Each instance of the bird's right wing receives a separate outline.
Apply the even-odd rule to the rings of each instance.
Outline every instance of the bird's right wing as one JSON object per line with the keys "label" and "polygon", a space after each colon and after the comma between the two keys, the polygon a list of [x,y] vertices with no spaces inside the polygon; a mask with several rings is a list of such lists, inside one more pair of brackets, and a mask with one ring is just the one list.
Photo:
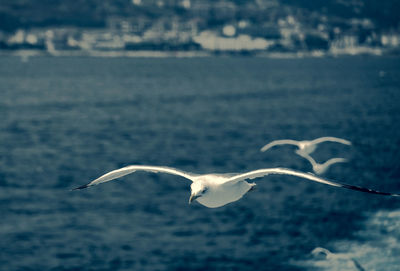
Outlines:
{"label": "bird's right wing", "polygon": [[385,192],[381,192],[362,187],[332,181],[312,174],[285,168],[268,168],[256,170],[241,174],[232,177],[226,182],[227,184],[231,183],[233,184],[243,180],[249,179],[253,179],[263,177],[267,175],[274,174],[290,175],[295,176],[312,181],[332,186],[344,188],[369,193],[390,196],[395,196],[399,198],[400,194],[391,193]]}
{"label": "bird's right wing", "polygon": [[132,173],[138,171],[143,171],[157,173],[166,173],[176,175],[183,177],[192,181],[196,176],[196,174],[189,173],[178,170],[174,168],[154,166],[138,165],[130,165],[132,166],[127,166],[123,168],[117,169],[103,175],[91,182],[85,185],[78,187],[72,190],[77,190],[82,189],[102,183],[110,181],[115,179]]}
{"label": "bird's right wing", "polygon": [[270,148],[277,145],[282,145],[287,144],[294,145],[298,146],[298,141],[289,139],[284,139],[282,140],[276,140],[269,143],[264,146],[259,150],[263,152],[264,152]]}
{"label": "bird's right wing", "polygon": [[315,139],[310,142],[313,144],[317,144],[328,141],[331,142],[335,142],[347,145],[351,145],[351,142],[347,140],[341,138],[333,137],[322,137]]}

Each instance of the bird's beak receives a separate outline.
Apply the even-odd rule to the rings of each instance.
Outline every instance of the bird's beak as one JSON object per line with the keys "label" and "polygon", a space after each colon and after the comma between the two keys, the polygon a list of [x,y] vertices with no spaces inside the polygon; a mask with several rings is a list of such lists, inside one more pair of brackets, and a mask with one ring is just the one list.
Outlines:
{"label": "bird's beak", "polygon": [[197,197],[198,199],[199,195],[191,194],[190,198],[189,199],[189,204],[193,203],[191,202],[194,201]]}

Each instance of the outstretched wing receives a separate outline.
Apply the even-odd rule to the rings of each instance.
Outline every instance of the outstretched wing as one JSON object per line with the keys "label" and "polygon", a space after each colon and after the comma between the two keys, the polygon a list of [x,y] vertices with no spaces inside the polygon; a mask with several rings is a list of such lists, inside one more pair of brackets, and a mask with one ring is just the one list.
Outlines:
{"label": "outstretched wing", "polygon": [[72,190],[77,190],[82,189],[102,183],[110,181],[115,179],[132,173],[138,171],[143,171],[157,173],[166,173],[180,176],[193,181],[193,178],[197,176],[194,174],[181,171],[174,168],[154,166],[136,165],[130,165],[132,166],[127,166],[123,168],[117,169],[105,174],[91,182],[85,185],[78,187]]}
{"label": "outstretched wing", "polygon": [[317,144],[328,141],[331,142],[335,142],[347,145],[351,145],[351,142],[347,140],[339,138],[333,137],[322,137],[315,139],[310,142],[313,144]]}
{"label": "outstretched wing", "polygon": [[340,187],[348,189],[355,190],[368,193],[383,195],[390,196],[400,196],[400,194],[389,193],[385,192],[381,192],[362,187],[331,181],[324,178],[319,177],[312,174],[302,172],[285,168],[270,168],[266,169],[261,169],[237,175],[229,179],[226,183],[231,183],[229,182],[235,183],[244,180],[249,179],[253,179],[263,177],[267,175],[274,174],[279,174],[296,176],[302,178],[310,180],[316,182],[337,187]]}
{"label": "outstretched wing", "polygon": [[330,159],[322,164],[324,165],[322,166],[329,167],[334,164],[337,163],[343,163],[348,161],[347,159],[343,158],[334,158]]}
{"label": "outstretched wing", "polygon": [[284,139],[282,140],[276,140],[269,143],[262,147],[262,148],[259,150],[263,152],[274,146],[279,145],[286,145],[284,144],[297,145],[298,147],[298,141],[289,139]]}

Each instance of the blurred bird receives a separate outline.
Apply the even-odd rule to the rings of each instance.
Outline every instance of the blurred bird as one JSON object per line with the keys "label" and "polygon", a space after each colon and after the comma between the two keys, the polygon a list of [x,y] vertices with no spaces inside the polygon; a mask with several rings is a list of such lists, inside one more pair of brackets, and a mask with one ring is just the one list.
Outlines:
{"label": "blurred bird", "polygon": [[311,164],[314,172],[319,175],[323,174],[328,170],[330,166],[336,163],[340,163],[347,162],[347,159],[343,158],[334,158],[330,159],[325,162],[321,164],[316,162],[310,155],[304,155],[303,157],[308,160]]}
{"label": "blurred bird", "polygon": [[191,194],[189,200],[189,204],[194,200],[207,207],[212,208],[220,207],[232,202],[239,200],[241,198],[257,184],[253,183],[248,183],[246,179],[253,179],[263,177],[272,174],[279,174],[290,175],[337,187],[341,187],[354,190],[370,193],[391,196],[400,196],[400,194],[395,194],[376,191],[361,187],[335,182],[310,174],[294,170],[283,168],[272,168],[260,169],[240,174],[206,174],[200,175],[186,172],[173,168],[156,166],[133,165],[112,171],[101,176],[88,184],[76,188],[72,190],[82,189],[102,183],[107,182],[137,171],[144,171],[156,173],[166,173],[180,176],[192,181],[191,188]]}
{"label": "blurred bird", "polygon": [[351,261],[357,269],[357,270],[361,271],[365,271],[365,270],[359,262],[355,259],[345,254],[333,253],[326,249],[321,247],[317,247],[310,253],[314,255],[324,254],[327,260],[344,260]]}
{"label": "blurred bird", "polygon": [[312,140],[306,140],[300,141],[288,139],[278,140],[273,141],[267,144],[260,149],[263,152],[275,146],[280,145],[284,145],[288,144],[293,145],[295,145],[299,148],[296,151],[297,154],[303,157],[312,153],[316,149],[317,145],[323,142],[335,142],[347,145],[351,145],[351,142],[347,140],[339,138],[333,137],[322,137]]}

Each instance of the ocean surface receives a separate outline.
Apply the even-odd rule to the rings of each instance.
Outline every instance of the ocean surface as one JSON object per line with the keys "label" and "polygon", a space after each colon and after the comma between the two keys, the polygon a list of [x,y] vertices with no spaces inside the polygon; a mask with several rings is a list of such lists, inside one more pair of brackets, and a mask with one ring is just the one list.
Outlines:
{"label": "ocean surface", "polygon": [[0,270],[271,270],[341,270],[335,262],[312,258],[310,252],[318,246],[337,253],[348,254],[369,270],[400,270],[400,199],[374,195],[327,186],[288,176],[268,176],[257,180],[256,190],[245,195],[243,199],[220,208],[210,209],[196,203],[189,205],[190,182],[177,176],[139,172],[86,190],[69,191],[111,170],[132,164],[169,166],[196,173],[242,172],[262,168],[282,166],[309,172],[311,168],[307,161],[296,155],[292,146],[280,146],[263,153],[259,149],[270,141],[278,139],[312,139],[323,136],[334,136],[351,140],[352,146],[330,143],[321,144],[312,155],[320,163],[332,157],[346,157],[350,162],[333,165],[324,176],[341,182],[368,187],[382,191],[400,192],[400,59],[395,57],[361,57],[282,59],[228,57],[194,58],[134,58],[34,57],[24,59],[2,56],[0,63]]}

